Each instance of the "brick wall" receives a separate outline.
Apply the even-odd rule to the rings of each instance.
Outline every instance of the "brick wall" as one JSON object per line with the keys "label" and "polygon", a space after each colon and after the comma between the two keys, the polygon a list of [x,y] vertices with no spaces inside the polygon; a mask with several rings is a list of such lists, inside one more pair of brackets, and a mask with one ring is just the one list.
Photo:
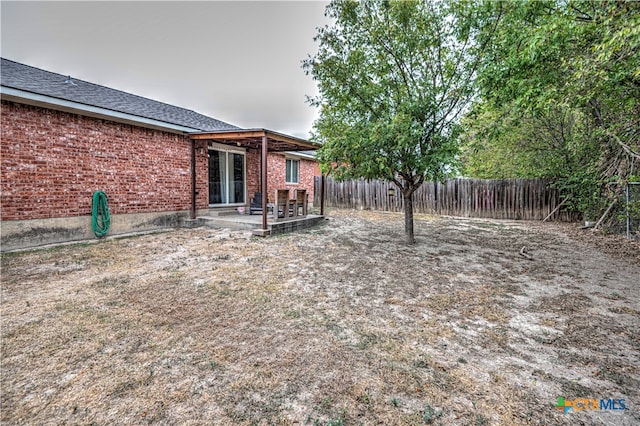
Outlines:
{"label": "brick wall", "polygon": [[[108,194],[110,211],[115,214],[189,210],[191,203],[191,141],[185,136],[31,106],[2,101],[1,140],[1,179],[2,201],[0,209],[2,220],[32,219],[90,215],[93,191],[102,190]],[[207,208],[207,169],[206,150],[197,157],[197,172],[198,208]]]}
{"label": "brick wall", "polygon": [[315,161],[303,159],[299,159],[299,184],[292,184],[286,183],[286,159],[285,155],[272,153],[267,159],[269,169],[268,180],[268,185],[270,196],[273,197],[275,193],[275,189],[282,189],[287,188],[291,191],[289,195],[293,196],[293,191],[297,189],[306,189],[310,200],[313,200],[314,180],[314,171]]}
{"label": "brick wall", "polygon": [[[314,182],[313,178],[316,173],[316,168],[319,176],[319,169],[316,162],[311,160],[300,159],[299,184],[286,184],[286,158],[283,154],[275,153],[269,153],[267,158],[268,170],[267,182],[269,197],[271,200],[275,195],[275,190],[286,188],[291,190],[290,195],[293,196],[293,191],[297,189],[306,189],[309,196],[309,200],[313,201]],[[260,173],[261,151],[247,151],[247,188],[249,199],[253,197],[256,192],[260,192]]]}
{"label": "brick wall", "polygon": [[247,194],[247,205],[250,201],[253,198],[256,192],[261,192],[260,184],[261,176],[260,174],[261,170],[261,150],[248,150],[246,154]]}
{"label": "brick wall", "polygon": [[[114,214],[188,211],[191,207],[191,140],[186,136],[10,102],[2,101],[0,137],[1,192],[0,217],[4,220],[22,220],[91,215],[92,194],[97,190],[105,191],[109,198],[109,210]],[[268,175],[269,195],[277,188],[306,189],[313,201],[313,176],[317,173],[317,162],[300,159],[299,184],[285,184],[285,155],[270,153],[268,157]],[[196,209],[208,209],[208,153],[206,141],[197,141],[196,146]],[[260,150],[247,150],[247,204],[254,193],[260,191]]]}
{"label": "brick wall", "polygon": [[[196,208],[199,209],[207,209],[209,204],[208,203],[209,198],[208,193],[208,149],[206,141],[197,141],[196,144]],[[189,188],[186,194],[190,199],[190,193],[191,189]],[[189,184],[191,181],[189,178]]]}
{"label": "brick wall", "polygon": [[304,159],[300,159],[300,174],[299,178],[300,186],[302,186],[306,189],[309,196],[309,202],[313,204],[314,190],[314,176],[318,176],[320,175],[318,163],[316,161]]}

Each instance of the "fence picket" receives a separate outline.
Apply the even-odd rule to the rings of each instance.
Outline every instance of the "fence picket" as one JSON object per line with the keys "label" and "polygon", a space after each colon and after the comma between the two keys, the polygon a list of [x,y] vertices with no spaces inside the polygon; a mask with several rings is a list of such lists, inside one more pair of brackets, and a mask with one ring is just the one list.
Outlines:
{"label": "fence picket", "polygon": [[[541,179],[513,179],[493,180],[471,179],[451,179],[445,182],[425,182],[414,194],[414,212],[419,213],[468,217],[481,217],[503,219],[541,220],[555,209],[561,198],[557,189],[550,186],[548,181]],[[390,182],[363,179],[343,182],[336,182],[328,176],[325,180],[325,205],[331,207],[388,211],[403,211],[404,200],[400,191]],[[573,221],[578,219],[578,213],[567,211],[555,213],[553,220]],[[320,201],[320,176],[314,179],[315,189],[314,205],[318,205]],[[396,189],[395,196],[390,196],[388,191],[391,187]]]}

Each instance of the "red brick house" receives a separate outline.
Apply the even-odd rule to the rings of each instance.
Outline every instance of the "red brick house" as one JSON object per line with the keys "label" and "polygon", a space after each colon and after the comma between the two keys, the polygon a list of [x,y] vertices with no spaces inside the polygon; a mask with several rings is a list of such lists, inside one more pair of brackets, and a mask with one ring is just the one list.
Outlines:
{"label": "red brick house", "polygon": [[[247,205],[256,192],[278,188],[306,189],[313,201],[313,177],[319,174],[319,169],[310,152],[318,147],[312,142],[263,129],[244,129],[189,110],[7,60],[1,60],[1,242],[2,251],[53,243],[92,238],[91,217],[92,194],[99,189],[107,194],[111,216],[111,235],[181,225],[184,221],[220,209],[235,209]],[[266,162],[267,179],[263,182],[263,166]]]}

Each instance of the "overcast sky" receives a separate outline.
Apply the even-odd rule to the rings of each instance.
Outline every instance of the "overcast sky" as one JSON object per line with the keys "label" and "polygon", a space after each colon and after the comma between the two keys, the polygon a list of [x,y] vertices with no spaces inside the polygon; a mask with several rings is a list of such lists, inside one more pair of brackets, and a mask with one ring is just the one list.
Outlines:
{"label": "overcast sky", "polygon": [[301,70],[301,61],[318,49],[313,39],[317,28],[329,22],[324,16],[324,9],[328,1],[234,2],[205,1],[191,2],[148,1],[132,2],[69,1],[64,2],[0,1],[2,57],[79,79],[103,85],[179,106],[246,128],[266,128],[300,137],[307,137],[318,111],[306,103],[306,95],[316,95],[316,83]]}

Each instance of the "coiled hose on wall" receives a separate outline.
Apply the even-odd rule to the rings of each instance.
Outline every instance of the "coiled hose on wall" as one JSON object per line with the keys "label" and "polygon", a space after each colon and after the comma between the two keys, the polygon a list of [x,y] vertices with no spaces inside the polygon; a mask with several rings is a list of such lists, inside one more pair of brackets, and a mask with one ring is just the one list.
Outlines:
{"label": "coiled hose on wall", "polygon": [[108,199],[106,194],[102,191],[97,191],[93,193],[92,216],[92,229],[97,238],[103,238],[107,233],[110,226],[110,215],[108,207]]}

